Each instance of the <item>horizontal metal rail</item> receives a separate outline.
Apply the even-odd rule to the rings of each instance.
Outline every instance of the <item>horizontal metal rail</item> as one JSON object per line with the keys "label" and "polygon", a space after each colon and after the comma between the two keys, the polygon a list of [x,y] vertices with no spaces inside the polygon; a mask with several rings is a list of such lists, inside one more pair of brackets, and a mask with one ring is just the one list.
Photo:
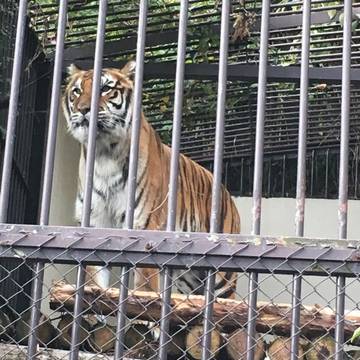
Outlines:
{"label": "horizontal metal rail", "polygon": [[130,265],[156,267],[165,263],[170,267],[185,268],[191,263],[193,268],[212,268],[241,271],[255,271],[265,273],[274,272],[288,274],[298,273],[320,275],[343,275],[349,277],[359,276],[360,270],[360,241],[337,240],[289,237],[279,237],[227,234],[210,235],[206,233],[182,233],[176,232],[86,228],[27,225],[0,225],[0,258],[20,258],[36,261],[64,263],[84,263],[116,265]]}

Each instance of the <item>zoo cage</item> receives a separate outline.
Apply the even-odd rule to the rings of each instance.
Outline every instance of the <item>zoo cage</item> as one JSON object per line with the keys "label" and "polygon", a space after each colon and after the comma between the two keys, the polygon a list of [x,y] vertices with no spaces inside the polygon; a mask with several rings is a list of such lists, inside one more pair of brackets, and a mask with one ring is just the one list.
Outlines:
{"label": "zoo cage", "polygon": [[[357,199],[358,165],[358,80],[359,14],[356,2],[318,0],[290,1],[282,0],[212,1],[208,0],[154,1],[19,0],[5,3],[18,11],[6,129],[0,200],[0,254],[1,260],[0,359],[47,357],[51,359],[238,359],[356,359],[360,358],[356,336],[352,337],[360,325],[359,299],[359,240],[347,240],[349,198]],[[90,227],[92,186],[95,155],[97,112],[102,69],[106,66],[118,67],[135,54],[134,98],[128,175],[129,187],[124,229]],[[74,62],[83,68],[94,68],[89,140],[86,161],[86,188],[81,226],[50,225],[50,211],[54,196],[56,145],[62,80],[65,66]],[[171,147],[171,167],[167,206],[167,229],[156,230],[134,229],[139,132],[142,104],[156,130]],[[213,171],[210,233],[175,231],[179,150]],[[335,239],[304,237],[307,196],[330,197],[338,197],[338,233]],[[262,199],[264,195],[296,196],[294,236],[263,235],[261,231]],[[220,204],[222,180],[234,194],[252,194],[251,234],[222,234],[219,230],[225,214]],[[35,220],[36,200],[22,218],[12,218],[11,209],[16,208],[16,158],[23,160],[30,154],[38,160],[27,164],[33,171],[30,182],[36,185],[32,196],[37,197],[42,171],[39,219]],[[48,118],[46,148],[43,169],[40,136],[31,135],[37,145],[35,152],[19,145],[36,127],[32,114],[38,110],[41,116]],[[140,291],[134,287],[133,275],[142,268],[156,269],[161,279],[159,291]],[[215,282],[221,271],[237,274],[235,299],[215,296]],[[88,264],[111,268],[111,285],[105,289],[88,282],[85,271]],[[31,36],[41,45],[41,55],[36,57],[37,71],[34,80],[25,79],[24,64],[34,63],[34,48],[26,52]],[[180,294],[175,284],[179,275],[190,274],[197,286],[193,292]],[[24,84],[33,85],[36,79],[36,90],[30,94],[31,108],[22,109]],[[51,89],[39,81],[49,75],[49,68],[52,73]],[[29,126],[22,136],[18,131],[20,125]],[[9,284],[15,285],[16,291],[8,292]],[[50,96],[47,117],[47,92]]]}

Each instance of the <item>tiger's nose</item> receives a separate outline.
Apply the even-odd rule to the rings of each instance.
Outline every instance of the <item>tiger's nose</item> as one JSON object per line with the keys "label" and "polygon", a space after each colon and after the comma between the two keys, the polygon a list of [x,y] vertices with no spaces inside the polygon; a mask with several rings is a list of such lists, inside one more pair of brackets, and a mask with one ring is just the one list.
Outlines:
{"label": "tiger's nose", "polygon": [[78,109],[81,113],[82,115],[86,115],[89,111],[90,113],[90,108],[89,104],[85,103],[81,103],[79,104],[78,105]]}

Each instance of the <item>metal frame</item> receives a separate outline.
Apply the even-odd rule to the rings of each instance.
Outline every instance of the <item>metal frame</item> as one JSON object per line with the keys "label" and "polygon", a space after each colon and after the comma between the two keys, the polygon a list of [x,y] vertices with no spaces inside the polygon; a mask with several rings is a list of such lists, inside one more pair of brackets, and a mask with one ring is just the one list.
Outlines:
{"label": "metal frame", "polygon": [[[60,7],[51,104],[40,225],[27,226],[1,224],[0,229],[0,259],[20,258],[34,264],[31,323],[32,330],[28,348],[28,359],[34,359],[37,351],[36,329],[38,324],[45,262],[78,264],[70,360],[76,360],[79,354],[79,332],[86,264],[122,266],[121,287],[118,310],[115,358],[120,360],[124,353],[125,300],[129,286],[130,267],[159,267],[163,277],[159,359],[166,360],[167,354],[172,269],[184,268],[184,264],[195,264],[192,268],[205,269],[208,274],[205,289],[204,326],[202,342],[202,360],[210,358],[211,332],[213,328],[214,282],[216,271],[229,270],[249,273],[247,344],[247,360],[254,360],[257,294],[259,289],[258,273],[293,274],[291,345],[291,360],[298,359],[302,275],[337,276],[336,337],[336,360],[342,359],[344,342],[343,332],[346,277],[357,277],[360,273],[360,242],[346,241],[347,217],[347,185],[350,105],[349,101],[351,75],[359,82],[359,73],[351,68],[351,22],[352,0],[345,0],[344,33],[342,78],[342,119],[339,188],[339,240],[304,239],[306,133],[308,104],[307,99],[309,80],[327,76],[329,80],[339,81],[338,70],[309,69],[309,48],[311,17],[311,0],[303,1],[302,62],[300,72],[301,85],[297,191],[296,238],[261,237],[261,207],[264,159],[264,125],[266,109],[266,89],[269,78],[288,78],[290,72],[293,79],[299,79],[299,74],[293,73],[296,68],[268,68],[268,46],[270,23],[270,1],[262,0],[260,63],[256,69],[258,85],[252,231],[252,236],[219,234],[219,216],[224,137],[226,90],[227,80],[239,77],[236,71],[250,69],[245,66],[228,66],[229,21],[230,3],[223,0],[221,9],[220,59],[218,69],[218,93],[211,215],[210,234],[175,232],[178,166],[184,80],[196,66],[185,66],[188,1],[181,1],[177,64],[175,74],[176,82],[171,162],[171,176],[167,231],[145,231],[133,230],[133,224],[143,78],[148,69],[144,65],[145,42],[148,0],[140,0],[135,79],[133,121],[129,173],[130,182],[126,216],[126,230],[89,228],[96,139],[96,127],[101,75],[103,63],[107,0],[100,1],[95,52],[89,140],[87,151],[85,195],[81,228],[48,226],[53,171],[58,107],[59,103],[67,8],[67,1],[63,0]],[[14,63],[0,202],[0,221],[6,224],[17,108],[27,4],[27,0],[20,0]],[[240,76],[256,77],[254,73]],[[209,65],[213,75],[216,71]],[[159,73],[159,68],[152,75]]]}

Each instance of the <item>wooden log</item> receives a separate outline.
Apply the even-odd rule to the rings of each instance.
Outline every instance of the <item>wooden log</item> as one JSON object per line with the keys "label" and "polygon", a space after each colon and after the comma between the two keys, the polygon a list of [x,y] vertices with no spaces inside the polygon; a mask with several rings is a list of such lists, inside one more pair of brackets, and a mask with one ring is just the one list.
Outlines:
{"label": "wooden log", "polygon": [[[0,350],[1,360],[27,360],[27,346],[16,345],[3,343],[0,343]],[[66,350],[54,349],[45,349],[40,347],[37,353],[36,360],[50,360],[69,359],[70,352]],[[111,355],[88,353],[89,352],[80,351],[79,353],[78,360],[114,360],[114,357]],[[132,358],[124,357],[123,360],[135,360]]]}
{"label": "wooden log", "polygon": [[[278,338],[273,342],[272,342],[268,350],[268,358],[271,360],[290,360],[291,358],[291,339],[289,338]],[[304,355],[304,351],[302,346],[303,345],[299,344],[299,360],[303,360],[305,359]]]}
{"label": "wooden log", "polygon": [[115,348],[116,332],[116,327],[111,326],[107,324],[98,323],[93,329],[92,327],[91,333],[89,339],[89,345],[91,349],[95,352],[99,352],[104,353],[111,351]]}
{"label": "wooden log", "polygon": [[335,357],[335,345],[336,347],[335,341],[332,337],[328,335],[312,341],[306,354],[306,359],[309,360],[321,360],[334,359]]}
{"label": "wooden log", "polygon": [[168,344],[168,354],[173,357],[176,358],[180,358],[185,355],[186,349],[185,341],[186,337],[186,329],[181,329],[177,327],[170,330],[170,334],[171,338],[170,342]]}
{"label": "wooden log", "polygon": [[[51,323],[48,317],[41,313],[39,323],[36,330],[36,336],[41,346],[54,346],[58,333],[57,331]],[[27,345],[30,329],[31,310],[27,310],[16,322],[15,327],[15,339],[18,343],[23,345]]]}
{"label": "wooden log", "polygon": [[[277,304],[262,302],[258,302],[257,307],[258,314],[256,328],[257,332],[265,333],[269,332],[282,336],[290,336],[291,324],[291,304]],[[193,325],[201,324],[203,320],[199,315],[203,312],[205,301],[203,296],[192,295],[172,294],[171,301],[171,311],[169,317],[171,326],[182,325],[186,323]],[[229,299],[218,298],[214,304],[213,314],[214,322],[220,326],[222,332],[230,332],[247,324],[248,306],[246,302]],[[313,306],[302,306],[300,317],[300,326],[302,330],[302,335],[313,338],[334,330],[336,323],[335,313],[329,309],[315,305]],[[162,301],[158,294],[153,292],[129,291],[126,306],[126,315],[131,318],[152,321],[160,320]],[[95,313],[104,314],[116,314],[119,295],[119,290],[115,288],[103,289],[93,286],[86,286],[84,290],[83,305]],[[59,283],[53,286],[50,291],[50,305],[53,310],[73,310],[75,295],[75,285]],[[345,316],[344,333],[346,339],[350,338],[355,329],[360,326],[360,311],[353,311]]]}
{"label": "wooden log", "polygon": [[[203,347],[202,347],[203,325],[198,325],[193,327],[188,330],[185,341],[185,348],[187,352],[192,358],[197,360],[201,359]],[[220,350],[220,348],[223,342],[222,337],[220,333],[217,329],[213,329],[211,333],[210,350],[211,358],[216,357]]]}
{"label": "wooden log", "polygon": [[13,325],[11,322],[9,317],[5,312],[1,311],[0,312],[0,340],[11,340],[14,336],[15,330]]}
{"label": "wooden log", "polygon": [[[70,314],[64,314],[58,324],[58,330],[60,331],[60,335],[58,336],[57,345],[62,349],[66,350],[70,349],[71,343],[72,328],[73,320],[73,316]],[[83,347],[90,335],[90,324],[83,318],[81,318],[81,323],[79,330],[79,342]]]}
{"label": "wooden log", "polygon": [[[227,353],[231,360],[246,360],[247,356],[247,333],[246,329],[238,329],[229,335],[226,346]],[[263,359],[265,351],[265,345],[263,339],[258,336],[260,335],[255,334],[256,347],[255,348],[254,360],[259,360]]]}

